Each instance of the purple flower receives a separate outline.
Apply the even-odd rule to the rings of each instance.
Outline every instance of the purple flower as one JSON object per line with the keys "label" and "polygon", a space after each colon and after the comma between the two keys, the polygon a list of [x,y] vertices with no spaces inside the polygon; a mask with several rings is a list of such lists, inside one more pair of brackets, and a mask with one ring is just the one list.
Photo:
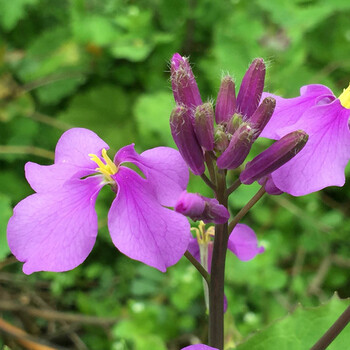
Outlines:
{"label": "purple flower", "polygon": [[[253,259],[256,255],[264,252],[264,247],[258,245],[257,237],[252,229],[248,226],[244,224],[237,224],[236,226],[230,234],[228,242],[228,249],[237,256],[238,259],[242,261],[248,261]],[[188,249],[191,254],[200,262],[200,244],[207,244],[212,243],[212,237],[215,235],[213,227],[205,231],[204,228],[204,224],[202,224],[196,231],[197,238],[192,238],[189,245]],[[208,262],[208,273],[211,269],[211,253],[210,258]]]}
{"label": "purple flower", "polygon": [[[126,146],[119,150],[113,161],[107,156],[108,145],[93,132],[86,129],[75,128],[64,133],[56,146],[54,165],[44,166],[29,162],[25,165],[25,173],[27,180],[36,193],[21,201],[14,209],[14,213],[8,224],[7,233],[10,249],[19,261],[24,262],[23,271],[28,274],[38,271],[66,271],[74,268],[83,262],[93,248],[98,230],[95,203],[98,193],[107,183],[117,195],[108,213],[108,225],[113,243],[120,251],[129,257],[164,271],[179,260],[186,250],[190,239],[190,228],[186,218],[163,206],[174,206],[178,197],[186,187],[188,180],[188,170],[178,151],[164,147],[160,147],[145,151],[141,154],[136,153],[133,145]],[[121,165],[126,162],[133,163],[141,170],[145,178],[134,171]]]}
{"label": "purple flower", "polygon": [[215,348],[202,344],[198,344],[194,345],[191,345],[181,349],[182,350],[217,350],[219,349]]}
{"label": "purple flower", "polygon": [[[254,258],[256,255],[264,252],[264,247],[258,245],[257,238],[253,230],[248,226],[244,224],[237,224],[230,234],[228,242],[228,249],[237,256],[238,259],[242,261],[248,261]],[[193,228],[196,234],[196,238],[192,238],[189,243],[188,250],[196,260],[200,262],[205,269],[210,273],[211,269],[211,265],[213,248],[213,238],[215,235],[215,230],[213,226],[210,227],[206,230],[203,222],[201,222],[197,228]],[[227,307],[227,300],[224,296],[224,310],[226,313]],[[209,307],[208,295],[205,293],[207,308]]]}
{"label": "purple flower", "polygon": [[292,131],[302,129],[310,136],[303,150],[287,163],[272,173],[272,179],[278,189],[296,196],[300,196],[317,191],[329,186],[343,186],[345,182],[344,170],[350,158],[350,133],[349,128],[350,106],[350,88],[346,89],[337,99],[330,89],[322,85],[309,85],[301,88],[299,97],[287,99],[272,95],[276,100],[276,107],[271,119],[260,136],[278,140]]}

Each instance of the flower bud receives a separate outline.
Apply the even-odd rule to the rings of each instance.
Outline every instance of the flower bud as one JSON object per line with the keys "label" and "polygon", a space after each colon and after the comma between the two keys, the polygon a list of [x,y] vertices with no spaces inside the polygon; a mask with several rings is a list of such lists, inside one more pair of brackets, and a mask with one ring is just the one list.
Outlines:
{"label": "flower bud", "polygon": [[231,134],[231,135],[235,133],[235,132],[238,128],[243,122],[243,119],[241,115],[237,113],[235,113],[227,124],[226,127],[227,132]]}
{"label": "flower bud", "polygon": [[190,217],[193,221],[203,220],[204,223],[211,223],[222,224],[228,221],[230,215],[227,209],[216,200],[216,199],[204,197],[198,194],[194,193],[189,193],[184,191],[180,196],[175,206],[175,211]]}
{"label": "flower bud", "polygon": [[249,152],[253,143],[253,135],[254,131],[248,123],[243,123],[236,131],[233,135],[227,148],[217,160],[217,166],[221,169],[235,169],[243,163]]}
{"label": "flower bud", "polygon": [[195,175],[201,175],[205,170],[204,159],[203,152],[199,144],[194,131],[187,108],[184,106],[176,106],[173,110],[170,117],[170,126],[172,135],[181,155],[187,164]]}
{"label": "flower bud", "polygon": [[176,52],[171,59],[171,78],[172,88],[174,96],[176,103],[180,105],[184,105],[192,111],[197,106],[202,104],[202,102],[197,84],[188,60]]}
{"label": "flower bud", "polygon": [[265,98],[253,114],[248,120],[251,125],[255,130],[254,136],[254,140],[256,140],[259,136],[269,121],[272,115],[276,105],[276,102],[274,98],[270,97],[266,98]]}
{"label": "flower bud", "polygon": [[258,180],[258,182],[260,185],[264,185],[265,189],[266,192],[271,195],[279,195],[283,193],[275,184],[272,178],[271,174],[268,175]]}
{"label": "flower bud", "polygon": [[266,67],[262,58],[258,58],[253,61],[243,78],[239,92],[237,98],[237,111],[243,115],[250,117],[254,112],[258,106],[260,101],[261,95],[263,91],[264,85]]}
{"label": "flower bud", "polygon": [[197,106],[195,114],[195,120],[194,125],[195,133],[197,137],[199,143],[205,150],[212,151],[214,148],[214,112],[212,104],[208,102],[202,105]]}
{"label": "flower bud", "polygon": [[271,173],[283,165],[295,156],[299,152],[300,152],[305,145],[308,139],[308,135],[302,130],[297,130],[286,135],[279,140],[252,160],[253,161],[248,162],[245,168],[240,175],[241,182],[245,184],[250,184],[259,179]]}
{"label": "flower bud", "polygon": [[235,112],[236,104],[235,85],[232,77],[228,75],[222,79],[220,88],[217,99],[215,110],[215,116],[217,124],[224,122],[228,122],[234,113]]}
{"label": "flower bud", "polygon": [[216,129],[214,138],[215,146],[215,150],[222,152],[228,147],[229,143],[229,139],[227,134],[224,130],[224,128],[222,125],[218,125]]}

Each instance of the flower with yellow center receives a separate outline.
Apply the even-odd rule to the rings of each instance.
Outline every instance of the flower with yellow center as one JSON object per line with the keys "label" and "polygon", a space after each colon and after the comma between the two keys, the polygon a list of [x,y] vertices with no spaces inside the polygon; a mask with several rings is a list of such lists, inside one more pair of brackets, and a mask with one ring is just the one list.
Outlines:
{"label": "flower with yellow center", "polygon": [[342,93],[338,98],[340,102],[344,108],[350,109],[350,83],[348,87],[349,88],[344,89]]}
{"label": "flower with yellow center", "polygon": [[98,166],[95,170],[99,172],[104,175],[106,182],[110,184],[115,183],[111,176],[116,174],[118,172],[118,168],[114,162],[110,159],[105,148],[103,148],[101,154],[102,152],[102,158],[104,159],[105,163],[96,155],[94,154],[89,154],[90,159],[95,162]]}

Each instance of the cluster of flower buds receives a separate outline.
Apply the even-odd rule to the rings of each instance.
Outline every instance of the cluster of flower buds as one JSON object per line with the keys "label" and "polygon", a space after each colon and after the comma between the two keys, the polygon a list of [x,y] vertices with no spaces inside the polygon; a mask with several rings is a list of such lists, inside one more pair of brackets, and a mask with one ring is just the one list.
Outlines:
{"label": "cluster of flower buds", "polygon": [[[173,138],[182,156],[194,174],[199,176],[205,172],[205,152],[216,152],[218,169],[235,169],[242,165],[249,153],[253,144],[268,123],[274,111],[276,103],[274,97],[267,97],[260,102],[264,86],[266,68],[263,59],[259,58],[252,62],[243,78],[237,97],[235,91],[235,83],[230,75],[223,77],[216,102],[215,111],[211,102],[203,103],[200,95],[199,90],[188,60],[176,53],[171,60],[171,80],[176,106],[171,113],[170,124]],[[308,138],[306,133],[302,131],[295,131],[278,141],[247,165],[240,178],[243,183],[249,184],[264,177],[284,164],[299,152],[305,144]],[[214,128],[214,119],[216,123]]]}

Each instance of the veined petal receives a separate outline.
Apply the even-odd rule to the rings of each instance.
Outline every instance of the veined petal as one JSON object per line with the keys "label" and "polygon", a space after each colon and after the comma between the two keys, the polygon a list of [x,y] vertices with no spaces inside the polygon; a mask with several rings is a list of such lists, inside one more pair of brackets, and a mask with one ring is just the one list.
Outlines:
{"label": "veined petal", "polygon": [[113,176],[118,185],[118,190],[117,197],[113,202],[108,215],[108,225],[112,240],[116,247],[123,253],[133,259],[138,260],[159,270],[165,272],[167,267],[175,264],[180,259],[187,249],[191,237],[190,230],[190,225],[185,217],[169,209],[162,207],[155,196],[153,189],[149,186],[148,182],[132,170],[124,167],[120,167],[118,173]]}
{"label": "veined petal", "polygon": [[91,160],[89,154],[93,154],[100,155],[103,148],[108,150],[109,146],[96,134],[90,130],[82,128],[72,128],[64,133],[59,140],[56,146],[55,155],[55,163],[64,163],[83,168],[96,169],[96,163]]}
{"label": "veined petal", "polygon": [[252,259],[258,254],[264,252],[264,248],[258,245],[257,237],[252,229],[248,226],[244,224],[237,224],[231,233],[228,242],[228,249],[236,255],[239,260],[243,261],[247,261]]}
{"label": "veined petal", "polygon": [[181,193],[186,189],[189,179],[189,172],[186,164],[178,151],[174,149],[166,147],[158,147],[145,151],[139,155],[135,150],[133,144],[121,148],[116,155],[114,161],[117,165],[126,162],[130,162],[138,166],[145,175],[150,185],[155,192],[159,203],[165,206],[174,206]]}
{"label": "veined petal", "polygon": [[59,272],[73,269],[84,261],[92,249],[97,235],[97,218],[94,207],[96,198],[101,186],[99,175],[82,180],[73,180],[54,192],[33,194],[20,202],[14,209],[14,213],[9,221],[7,229],[7,236],[10,249],[17,259],[24,262],[23,270],[27,275],[37,271],[50,271]]}
{"label": "veined petal", "polygon": [[43,192],[56,191],[68,181],[73,178],[77,179],[87,175],[91,174],[92,170],[87,168],[78,168],[73,165],[64,163],[62,164],[44,165],[40,165],[36,163],[31,162],[27,162],[25,166],[25,176],[28,182],[34,191],[39,192]]}
{"label": "veined petal", "polygon": [[[301,87],[300,92],[300,96],[293,98],[287,99],[268,93],[263,93],[262,98],[263,99],[267,97],[273,97],[276,101],[276,106],[272,117],[263,130],[260,136],[272,139],[278,140],[280,136],[277,131],[281,128],[287,127],[297,122],[306,110],[316,105],[319,101],[319,97],[323,95],[330,96],[334,96],[331,90],[327,87],[322,85],[315,84]],[[304,130],[306,129],[302,128],[300,129]]]}
{"label": "veined petal", "polygon": [[329,104],[323,104],[315,106],[305,112],[296,124],[290,126],[279,130],[278,135],[282,136],[292,130],[296,130],[302,127],[309,135],[309,139],[302,151],[287,163],[277,170],[272,173],[272,178],[276,186],[281,190],[295,196],[299,196],[314,192],[329,186],[343,186],[345,182],[344,170],[350,158],[350,133],[348,125],[348,121],[350,116],[350,110],[343,107],[338,99]]}

